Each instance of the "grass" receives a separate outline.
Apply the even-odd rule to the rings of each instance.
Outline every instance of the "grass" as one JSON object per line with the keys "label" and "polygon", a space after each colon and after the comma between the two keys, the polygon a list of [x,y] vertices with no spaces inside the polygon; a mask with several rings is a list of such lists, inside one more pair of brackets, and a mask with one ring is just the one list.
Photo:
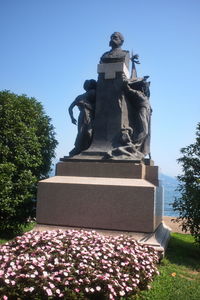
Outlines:
{"label": "grass", "polygon": [[[121,298],[124,300],[200,300],[200,249],[194,244],[194,240],[191,235],[185,234],[172,233],[166,253],[165,258],[161,262],[159,266],[160,275],[156,277],[154,281],[151,286],[151,290],[140,292],[138,295],[127,298],[129,299]],[[24,228],[24,232],[31,230],[34,226],[33,222],[32,224]],[[8,238],[3,238],[5,239],[0,239],[0,243],[8,242]]]}
{"label": "grass", "polygon": [[131,299],[144,300],[200,300],[200,249],[194,244],[194,240],[192,236],[187,234],[182,234],[172,233],[171,238],[167,249],[165,258],[161,262],[160,267],[159,265],[160,276],[157,276],[152,284],[152,288],[148,291],[140,292],[142,293]]}

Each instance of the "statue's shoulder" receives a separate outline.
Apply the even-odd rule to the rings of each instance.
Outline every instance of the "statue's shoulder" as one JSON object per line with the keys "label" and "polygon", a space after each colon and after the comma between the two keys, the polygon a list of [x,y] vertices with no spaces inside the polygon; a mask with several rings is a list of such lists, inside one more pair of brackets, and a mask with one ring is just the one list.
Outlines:
{"label": "statue's shoulder", "polygon": [[86,92],[87,96],[87,98],[89,101],[93,101],[96,95],[96,89],[92,89]]}
{"label": "statue's shoulder", "polygon": [[128,58],[129,60],[130,54],[129,56],[129,51],[120,49],[117,49],[109,51],[106,52],[101,56],[100,63],[104,63],[121,62],[125,62]]}

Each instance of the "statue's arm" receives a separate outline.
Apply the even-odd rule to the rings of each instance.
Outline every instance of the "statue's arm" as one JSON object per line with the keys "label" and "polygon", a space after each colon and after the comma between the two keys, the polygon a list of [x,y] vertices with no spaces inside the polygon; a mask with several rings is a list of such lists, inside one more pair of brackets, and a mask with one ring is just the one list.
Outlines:
{"label": "statue's arm", "polygon": [[128,81],[126,79],[124,82],[124,90],[126,94],[129,98],[130,100],[135,101],[136,106],[137,104],[141,104],[141,102],[145,103],[148,99],[144,94],[142,91],[136,90],[130,86]]}
{"label": "statue's arm", "polygon": [[138,54],[134,54],[134,56],[132,52],[132,55],[130,59],[131,59],[132,63],[140,64],[139,59],[139,55]]}
{"label": "statue's arm", "polygon": [[132,89],[129,87],[128,91],[129,95],[134,97],[138,100],[140,101],[141,100],[146,100],[146,98],[142,92],[137,90]]}
{"label": "statue's arm", "polygon": [[73,109],[77,104],[77,97],[71,104],[68,109],[69,114],[71,119],[71,122],[76,125],[77,123],[77,121],[74,117],[73,113]]}
{"label": "statue's arm", "polygon": [[126,79],[124,79],[123,88],[124,92],[130,96],[131,97],[132,95],[132,97],[137,99],[138,100],[146,100],[148,99],[142,91],[134,89],[133,85],[132,87],[132,82]]}

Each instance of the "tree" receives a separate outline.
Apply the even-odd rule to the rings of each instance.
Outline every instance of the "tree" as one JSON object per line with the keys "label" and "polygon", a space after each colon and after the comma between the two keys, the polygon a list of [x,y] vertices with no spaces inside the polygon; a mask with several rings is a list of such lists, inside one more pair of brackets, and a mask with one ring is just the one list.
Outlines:
{"label": "tree", "polygon": [[200,123],[198,123],[197,128],[196,135],[196,139],[194,143],[186,147],[181,149],[182,157],[177,160],[182,166],[183,174],[178,176],[179,184],[178,189],[181,195],[180,198],[176,198],[173,204],[173,209],[179,213],[178,221],[182,221],[182,230],[189,230],[194,237],[196,242],[200,245]]}
{"label": "tree", "polygon": [[44,112],[42,105],[36,99],[28,97],[24,95],[19,96],[8,91],[2,91],[0,94],[0,126],[1,130],[0,137],[0,232],[18,230],[21,224],[26,224],[29,218],[35,215],[36,194],[38,181],[47,177],[51,167],[52,160],[55,156],[55,148],[57,144],[55,137],[54,127],[51,124],[51,120]]}

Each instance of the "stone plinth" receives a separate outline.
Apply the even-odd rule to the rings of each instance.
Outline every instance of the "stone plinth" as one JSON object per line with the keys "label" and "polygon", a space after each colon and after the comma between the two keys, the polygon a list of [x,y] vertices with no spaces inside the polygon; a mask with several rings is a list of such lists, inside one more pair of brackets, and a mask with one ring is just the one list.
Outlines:
{"label": "stone plinth", "polygon": [[56,176],[77,176],[90,177],[121,178],[144,179],[157,186],[159,185],[158,178],[158,166],[152,166],[139,163],[137,164],[131,161],[127,162],[117,161],[83,161],[85,160],[79,161],[69,159],[62,162],[57,163],[56,168]]}
{"label": "stone plinth", "polygon": [[81,228],[87,230],[93,229],[102,231],[106,234],[118,232],[125,234],[129,233],[140,242],[151,245],[163,253],[169,238],[169,230],[162,226],[163,206],[163,190],[158,181],[158,167],[149,164],[147,165],[143,163],[137,164],[130,161],[102,161],[76,160],[68,159],[57,164],[56,169],[56,176],[39,182],[38,191],[37,214],[37,224],[42,226],[49,225],[52,230],[55,226],[67,228]]}
{"label": "stone plinth", "polygon": [[115,178],[87,177],[57,176],[39,182],[38,190],[37,223],[45,224],[102,229],[129,231],[146,232],[154,232],[162,220],[162,199],[159,199],[158,187],[143,179]]}
{"label": "stone plinth", "polygon": [[69,161],[61,162],[57,163],[56,168],[56,176],[72,176],[95,177],[99,177],[122,178],[126,178],[145,179],[145,164],[139,164],[119,162],[115,163],[116,162],[108,162],[104,161],[100,162],[90,161],[75,161],[67,160]]}
{"label": "stone plinth", "polygon": [[98,64],[97,69],[97,71],[100,75],[100,73],[104,73],[104,79],[115,79],[117,71],[118,72],[125,74],[126,77],[129,78],[129,71],[125,63],[121,62],[117,62],[117,63],[102,64]]}

